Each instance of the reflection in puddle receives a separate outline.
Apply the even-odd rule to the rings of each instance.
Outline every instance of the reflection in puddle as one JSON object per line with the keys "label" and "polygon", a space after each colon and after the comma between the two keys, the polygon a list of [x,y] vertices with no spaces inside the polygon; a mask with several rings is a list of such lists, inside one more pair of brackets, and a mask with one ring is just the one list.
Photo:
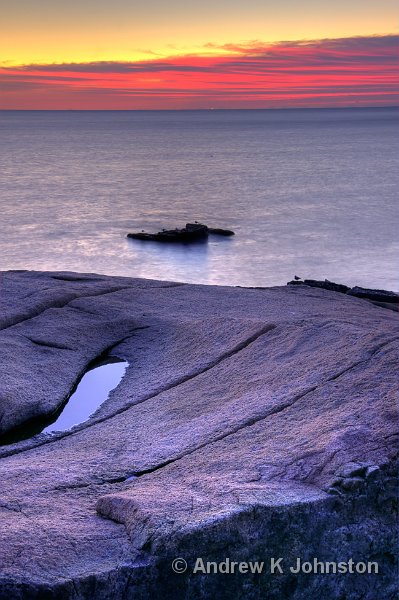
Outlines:
{"label": "reflection in puddle", "polygon": [[69,430],[74,426],[82,423],[88,419],[100,406],[108,397],[111,391],[117,387],[125,373],[128,363],[119,359],[109,359],[107,362],[93,368],[85,373],[67,402],[58,417],[53,423],[41,431],[44,433]]}

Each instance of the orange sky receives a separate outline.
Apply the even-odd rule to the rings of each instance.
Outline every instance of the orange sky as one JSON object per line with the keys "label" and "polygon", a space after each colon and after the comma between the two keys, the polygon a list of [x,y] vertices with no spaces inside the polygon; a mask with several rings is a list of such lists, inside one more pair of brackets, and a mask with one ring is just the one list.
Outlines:
{"label": "orange sky", "polygon": [[127,0],[71,0],[67,3],[59,0],[15,0],[2,7],[0,26],[0,109],[53,109],[264,108],[272,107],[305,106],[382,105],[394,104],[397,67],[397,43],[391,33],[396,31],[399,11],[392,0],[339,0],[324,2],[317,0],[249,0],[245,3],[237,0],[204,0],[200,3],[187,0],[148,0],[144,3]]}

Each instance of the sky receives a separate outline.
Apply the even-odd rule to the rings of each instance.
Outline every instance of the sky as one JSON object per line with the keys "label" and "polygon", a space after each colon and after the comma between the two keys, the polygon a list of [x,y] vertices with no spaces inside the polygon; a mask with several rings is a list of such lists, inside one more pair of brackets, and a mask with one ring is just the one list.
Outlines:
{"label": "sky", "polygon": [[382,106],[397,104],[399,7],[393,0],[215,0],[145,0],[61,0],[0,0],[0,109],[165,109],[272,108],[340,106]]}

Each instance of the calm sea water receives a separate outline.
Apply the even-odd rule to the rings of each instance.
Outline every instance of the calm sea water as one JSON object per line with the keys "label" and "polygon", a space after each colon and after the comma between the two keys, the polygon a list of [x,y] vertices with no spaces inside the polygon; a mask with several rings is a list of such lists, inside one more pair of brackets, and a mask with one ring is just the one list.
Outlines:
{"label": "calm sea water", "polygon": [[[0,112],[1,155],[0,160],[0,269],[41,269],[81,271],[213,284],[264,286],[284,284],[294,275],[398,290],[399,243],[398,166],[399,150],[398,123],[395,109],[321,109],[307,110],[147,112]],[[208,244],[174,247],[126,240],[126,232],[181,226],[192,220],[236,230],[234,239],[211,239]]]}

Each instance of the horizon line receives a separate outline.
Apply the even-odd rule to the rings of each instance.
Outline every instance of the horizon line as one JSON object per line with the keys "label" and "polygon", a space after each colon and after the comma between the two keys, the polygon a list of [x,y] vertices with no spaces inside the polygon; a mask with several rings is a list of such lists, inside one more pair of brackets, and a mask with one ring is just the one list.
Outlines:
{"label": "horizon line", "polygon": [[271,111],[278,111],[283,110],[292,111],[315,110],[346,110],[350,109],[357,110],[366,110],[375,109],[379,110],[390,109],[399,109],[399,104],[394,105],[381,105],[359,106],[347,105],[349,106],[332,106],[328,107],[324,106],[312,107],[295,107],[243,108],[189,108],[171,109],[167,108],[163,109],[88,109],[84,108],[80,109],[4,109],[0,109],[0,113],[7,112],[231,112],[244,111],[248,112]]}

